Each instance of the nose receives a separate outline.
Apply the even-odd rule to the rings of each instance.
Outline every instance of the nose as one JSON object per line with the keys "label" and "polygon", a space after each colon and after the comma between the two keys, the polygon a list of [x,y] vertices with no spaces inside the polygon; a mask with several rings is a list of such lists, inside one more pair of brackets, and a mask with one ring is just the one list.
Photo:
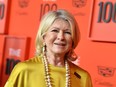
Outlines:
{"label": "nose", "polygon": [[59,31],[58,36],[57,35],[58,40],[64,40],[65,38],[63,31]]}

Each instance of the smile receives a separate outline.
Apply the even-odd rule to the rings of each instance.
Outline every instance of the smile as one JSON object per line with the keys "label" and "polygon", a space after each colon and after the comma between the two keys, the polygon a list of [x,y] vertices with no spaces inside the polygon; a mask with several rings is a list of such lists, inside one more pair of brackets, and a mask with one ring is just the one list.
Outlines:
{"label": "smile", "polygon": [[53,43],[56,45],[62,46],[66,46],[66,44],[60,43]]}

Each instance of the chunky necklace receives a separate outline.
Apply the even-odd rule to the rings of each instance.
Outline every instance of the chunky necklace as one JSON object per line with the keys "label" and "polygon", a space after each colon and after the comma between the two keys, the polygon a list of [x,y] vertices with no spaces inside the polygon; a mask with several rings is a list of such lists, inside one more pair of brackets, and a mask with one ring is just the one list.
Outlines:
{"label": "chunky necklace", "polygon": [[[45,77],[46,85],[48,87],[52,87],[52,83],[50,82],[52,82],[50,76],[49,65],[48,67],[49,64],[47,59],[45,55],[44,56],[43,58],[42,58],[44,66],[45,73]],[[70,72],[69,65],[67,61],[68,60],[65,60],[65,64],[66,72],[66,80],[65,87],[70,87]]]}

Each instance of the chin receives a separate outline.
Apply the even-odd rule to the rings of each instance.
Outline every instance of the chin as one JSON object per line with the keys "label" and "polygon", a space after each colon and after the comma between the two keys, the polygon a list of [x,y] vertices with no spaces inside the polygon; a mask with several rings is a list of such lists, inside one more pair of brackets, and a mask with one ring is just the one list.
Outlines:
{"label": "chin", "polygon": [[58,51],[54,51],[54,53],[59,54],[65,54],[67,52],[63,50],[62,51],[60,50],[56,50]]}

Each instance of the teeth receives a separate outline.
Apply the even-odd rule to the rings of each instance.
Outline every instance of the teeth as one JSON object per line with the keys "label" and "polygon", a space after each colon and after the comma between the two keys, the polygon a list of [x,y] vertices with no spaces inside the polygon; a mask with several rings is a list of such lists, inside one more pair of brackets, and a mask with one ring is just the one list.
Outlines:
{"label": "teeth", "polygon": [[65,46],[65,44],[61,44],[55,43],[57,45]]}

